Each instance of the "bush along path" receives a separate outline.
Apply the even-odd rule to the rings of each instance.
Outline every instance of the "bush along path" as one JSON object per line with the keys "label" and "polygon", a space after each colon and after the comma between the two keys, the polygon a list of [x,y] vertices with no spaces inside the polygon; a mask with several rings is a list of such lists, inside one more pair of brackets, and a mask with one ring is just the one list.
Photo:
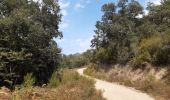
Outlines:
{"label": "bush along path", "polygon": [[[137,90],[133,89],[120,85],[104,81],[97,79],[94,78],[95,82],[96,81],[95,85],[96,89],[102,90],[103,92],[104,99],[105,98],[108,100],[154,100],[153,98],[148,95]],[[85,76],[89,78],[92,78],[88,76],[83,74],[83,71],[87,68],[80,68],[82,69],[78,69],[77,72],[81,75]]]}

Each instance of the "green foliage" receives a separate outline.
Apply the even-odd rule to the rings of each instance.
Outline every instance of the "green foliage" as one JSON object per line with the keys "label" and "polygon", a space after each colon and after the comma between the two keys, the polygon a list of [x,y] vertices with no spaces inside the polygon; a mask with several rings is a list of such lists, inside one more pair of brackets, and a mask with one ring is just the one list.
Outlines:
{"label": "green foliage", "polygon": [[[96,28],[94,37],[91,42],[92,43],[92,47],[96,48],[94,57],[96,61],[97,62],[109,64],[107,63],[114,63],[125,64],[129,62],[133,62],[133,65],[138,66],[139,66],[144,62],[148,62],[155,65],[165,65],[170,64],[169,60],[170,50],[170,25],[170,14],[169,16],[170,10],[170,2],[167,0],[162,0],[161,5],[154,5],[153,3],[149,3],[148,6],[148,11],[149,11],[148,15],[144,15],[143,12],[143,8],[139,3],[138,1],[132,0],[128,2],[128,0],[119,0],[117,6],[113,3],[104,4],[102,7],[102,12],[104,13],[101,20],[96,22]],[[142,15],[144,17],[138,17]]]}
{"label": "green foliage", "polygon": [[95,73],[95,71],[98,71],[98,68],[96,64],[92,63],[86,66],[87,69],[85,70],[84,71],[85,74],[92,76],[93,73]]}
{"label": "green foliage", "polygon": [[48,1],[49,0],[43,0],[43,5],[39,4],[39,3],[32,0],[1,0],[0,3],[0,86],[4,85],[8,86],[12,86],[16,84],[21,84],[23,81],[23,77],[28,73],[33,73],[36,78],[36,84],[41,84],[46,83],[53,72],[57,67],[59,62],[60,54],[60,50],[57,45],[53,40],[53,38],[62,37],[62,35],[59,31],[59,24],[61,20],[61,16],[59,12],[60,11],[58,2],[52,0]]}
{"label": "green foliage", "polygon": [[107,49],[102,48],[98,49],[98,50],[95,56],[97,58],[95,59],[101,62],[107,61],[108,59],[107,60],[108,56],[106,53],[107,53],[106,50]]}
{"label": "green foliage", "polygon": [[32,73],[28,73],[28,75],[27,73],[25,77],[24,75],[24,79],[23,86],[28,88],[33,86],[34,85],[36,80]]}
{"label": "green foliage", "polygon": [[81,54],[76,53],[78,54],[64,55],[62,55],[60,63],[60,66],[66,68],[76,68],[81,67],[91,62],[93,62],[94,58],[94,51],[92,48],[91,50],[87,50],[87,51]]}
{"label": "green foliage", "polygon": [[[61,84],[56,88],[40,88],[42,87],[26,88],[16,89],[12,94],[12,99],[17,100],[35,100],[35,98],[39,100],[105,100],[102,96],[102,92],[95,89],[94,82],[92,79],[89,79],[85,77],[81,76],[76,72],[72,70],[70,70],[66,69],[68,70],[63,70],[63,74],[65,74],[65,76],[69,76],[70,80],[66,77],[62,77],[68,79],[64,81],[65,82]],[[53,79],[56,75],[52,74],[54,75]],[[79,78],[74,78],[77,77]],[[67,74],[69,75],[66,75]]]}
{"label": "green foliage", "polygon": [[56,75],[58,74],[54,73],[53,73],[50,79],[49,78],[48,87],[53,88],[55,88],[59,86],[60,85],[60,81],[58,77],[60,77]]}
{"label": "green foliage", "polygon": [[72,55],[67,55],[69,56],[63,55],[60,63],[61,68],[62,67],[67,68],[74,68],[81,67],[87,63],[86,59],[83,55],[79,54],[76,54]]}
{"label": "green foliage", "polygon": [[147,50],[144,51],[140,54],[133,58],[133,65],[136,66],[140,66],[145,62],[151,62],[151,57]]}
{"label": "green foliage", "polygon": [[[138,43],[136,39],[137,39],[136,27],[140,25],[141,23],[139,18],[136,17],[140,14],[142,14],[143,10],[142,6],[136,1],[133,1],[133,0],[129,3],[125,0],[120,0],[117,6],[116,6],[112,3],[104,5],[103,4],[102,11],[104,12],[104,16],[103,14],[101,21],[97,21],[96,26],[97,30],[95,30],[95,33],[94,38],[92,41],[92,47],[96,47],[97,48],[96,53],[97,51],[99,56],[99,61],[103,61],[100,59],[103,58],[104,61],[106,61],[114,63],[125,63],[133,56],[135,52],[134,47]],[[102,57],[102,52],[105,52],[105,56],[104,53],[103,53],[103,57]],[[107,7],[107,9],[104,8]],[[107,60],[104,59],[108,58],[107,59]],[[118,9],[118,13],[117,11]]]}
{"label": "green foliage", "polygon": [[134,58],[134,63],[135,65],[139,65],[143,62],[149,62],[156,65],[160,65],[165,64],[163,65],[169,64],[169,55],[170,55],[168,43],[167,40],[168,42],[168,38],[163,38],[168,36],[166,35],[168,34],[164,34],[162,35],[155,35],[147,39],[143,39],[141,43],[140,41],[140,43],[137,55]]}
{"label": "green foliage", "polygon": [[84,78],[77,73],[78,72],[67,70],[69,69],[65,69],[64,71],[63,69],[63,73],[61,79],[63,83],[72,82],[79,80],[82,78]]}
{"label": "green foliage", "polygon": [[[112,51],[112,49],[99,48],[98,50],[97,49],[95,54],[95,58],[94,58],[97,61],[97,64],[99,61],[100,63],[113,63],[114,61],[112,61],[114,59],[113,57],[114,57],[114,52]],[[112,56],[110,56],[111,54]],[[116,59],[115,60],[116,60]]]}

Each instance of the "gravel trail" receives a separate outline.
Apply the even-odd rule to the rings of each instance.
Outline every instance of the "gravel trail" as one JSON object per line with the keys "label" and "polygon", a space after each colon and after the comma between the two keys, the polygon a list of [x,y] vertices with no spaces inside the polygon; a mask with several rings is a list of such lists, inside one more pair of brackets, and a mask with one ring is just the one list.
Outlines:
{"label": "gravel trail", "polygon": [[[108,100],[154,100],[153,98],[146,94],[134,89],[124,86],[112,83],[97,79],[93,78],[94,80],[96,81],[95,86],[96,89],[98,90],[102,90],[103,92],[103,97],[107,99]],[[91,78],[93,77],[90,77],[86,75],[83,74],[83,71],[86,69],[84,68],[80,68],[82,69],[78,69],[77,72],[81,75],[85,76],[89,78]]]}

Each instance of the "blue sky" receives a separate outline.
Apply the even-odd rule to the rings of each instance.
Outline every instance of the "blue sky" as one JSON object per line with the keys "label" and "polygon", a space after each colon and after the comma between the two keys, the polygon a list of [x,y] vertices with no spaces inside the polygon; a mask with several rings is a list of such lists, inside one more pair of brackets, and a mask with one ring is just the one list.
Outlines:
{"label": "blue sky", "polygon": [[[60,0],[59,3],[61,7],[61,12],[63,15],[62,21],[60,25],[60,29],[63,33],[63,37],[64,36],[61,40],[57,39],[54,40],[60,45],[58,46],[62,49],[62,53],[67,54],[81,53],[85,51],[90,48],[91,43],[90,42],[93,37],[95,28],[96,21],[100,20],[103,13],[101,11],[101,6],[106,3],[113,2],[117,3],[118,0]],[[148,1],[152,1],[159,5],[159,0],[139,0],[140,3],[145,6]]]}

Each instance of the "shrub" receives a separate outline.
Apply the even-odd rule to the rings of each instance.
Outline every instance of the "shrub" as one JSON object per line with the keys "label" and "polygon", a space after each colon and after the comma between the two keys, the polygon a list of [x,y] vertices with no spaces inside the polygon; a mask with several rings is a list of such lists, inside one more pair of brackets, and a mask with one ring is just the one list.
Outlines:
{"label": "shrub", "polygon": [[138,52],[137,53],[133,59],[133,63],[136,67],[136,65],[140,66],[141,64],[141,63],[145,62],[149,62],[153,64],[154,65],[165,65],[170,64],[170,50],[169,43],[170,43],[168,38],[170,37],[166,34],[162,34],[164,35],[155,35],[149,38],[145,39],[143,39],[140,43],[138,48],[137,49]]}
{"label": "shrub", "polygon": [[154,54],[152,62],[156,65],[160,65],[165,64],[163,65],[170,64],[170,48],[164,48],[158,51]]}
{"label": "shrub", "polygon": [[[114,63],[117,58],[115,58],[115,52],[110,48],[99,48],[97,51],[96,49],[95,60],[101,63]],[[112,56],[111,57],[111,55],[112,55]]]}
{"label": "shrub", "polygon": [[105,71],[105,69],[99,68],[98,70],[94,70],[94,68],[90,69],[92,67],[90,67],[85,70],[85,75],[87,72],[91,72],[87,74],[90,75],[97,78],[112,82],[116,82],[120,84],[136,88],[137,89],[146,92],[151,95],[155,97],[156,99],[157,100],[169,100],[170,96],[170,87],[168,82],[166,82],[168,78],[164,78],[169,76],[168,71],[168,69],[164,68],[159,69],[151,66],[147,66],[144,68],[135,68],[135,69],[129,66],[113,66],[113,68],[108,71]]}
{"label": "shrub", "polygon": [[151,57],[148,51],[147,50],[143,50],[143,52],[141,54],[137,55],[133,58],[133,66],[141,66],[143,62],[151,62]]}
{"label": "shrub", "polygon": [[49,78],[48,87],[53,88],[55,88],[59,86],[60,84],[60,82],[59,77],[61,76],[59,76],[57,77],[56,73],[53,73],[50,79]]}
{"label": "shrub", "polygon": [[90,75],[94,73],[94,71],[97,71],[97,65],[92,63],[86,66],[87,68],[84,72],[85,74]]}
{"label": "shrub", "polygon": [[[102,93],[101,91],[97,91],[94,86],[94,82],[92,79],[88,79],[85,77],[81,76],[76,72],[72,70],[64,69],[62,75],[62,81],[60,85],[56,88],[42,88],[38,87],[30,88],[26,88],[16,89],[12,94],[12,96],[13,100],[106,100],[102,97]],[[54,73],[51,78],[52,82],[52,84],[55,79],[56,75]],[[54,85],[56,85],[55,83]]]}
{"label": "shrub", "polygon": [[32,73],[28,73],[28,75],[27,73],[25,77],[24,75],[24,81],[23,86],[26,87],[32,87],[35,83],[35,78]]}
{"label": "shrub", "polygon": [[96,65],[97,64],[92,63],[90,64],[86,66],[85,65],[86,69],[84,71],[85,74],[88,75],[93,76],[100,79],[104,79],[108,76],[104,73],[106,73],[105,70],[104,70]]}
{"label": "shrub", "polygon": [[61,76],[61,80],[63,84],[69,82],[75,81],[80,79],[81,78],[83,77],[81,76],[76,72],[72,70],[64,69]]}

